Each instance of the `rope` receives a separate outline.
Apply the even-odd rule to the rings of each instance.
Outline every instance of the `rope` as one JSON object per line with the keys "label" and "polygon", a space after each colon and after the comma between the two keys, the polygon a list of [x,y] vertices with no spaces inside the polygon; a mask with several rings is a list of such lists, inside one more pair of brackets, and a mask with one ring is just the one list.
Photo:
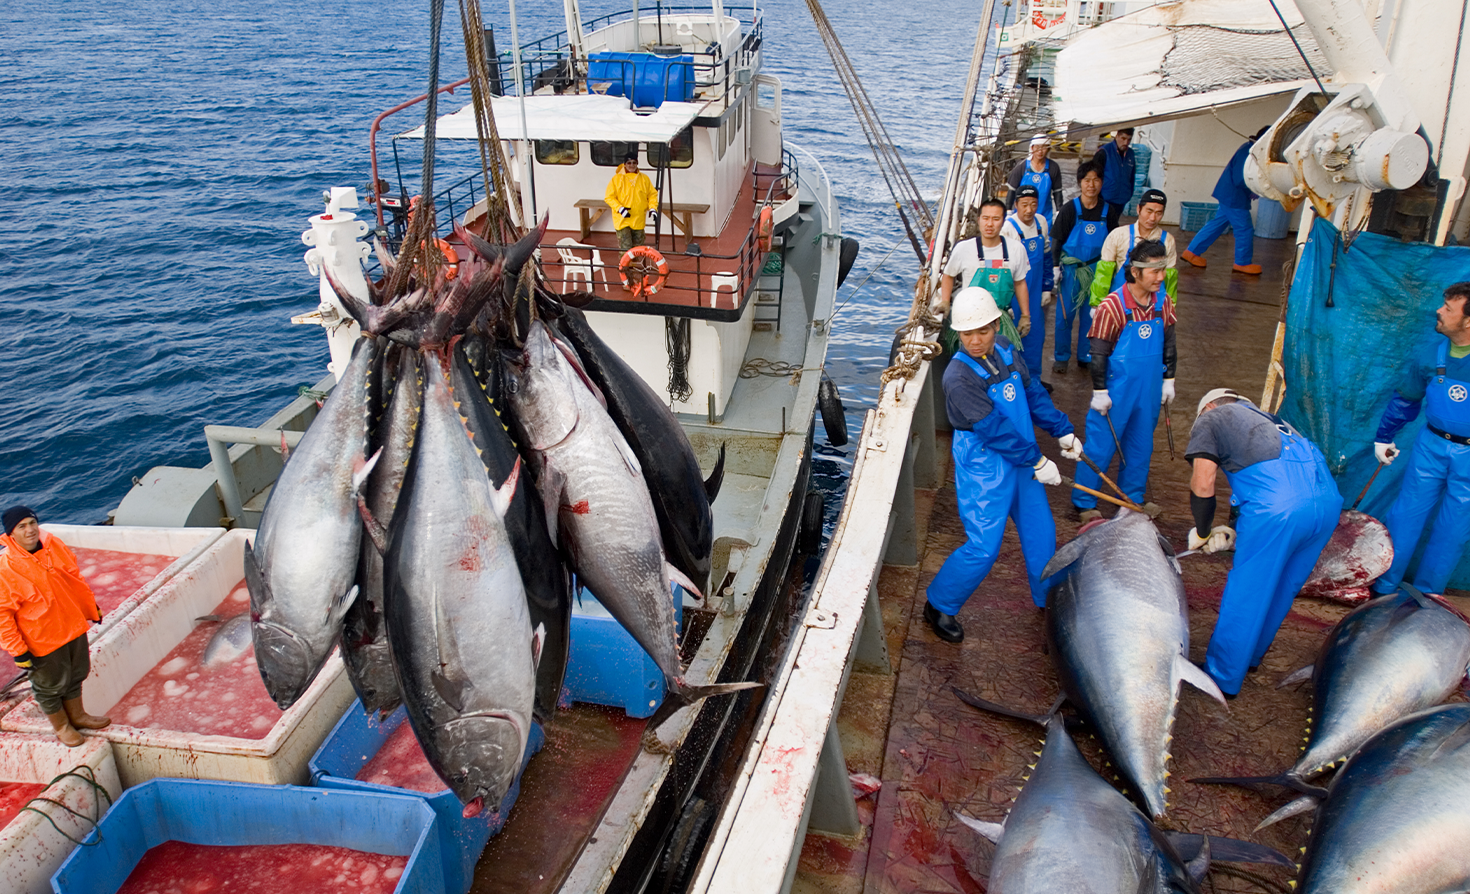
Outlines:
{"label": "rope", "polygon": [[864,279],[853,288],[827,319],[828,327],[841,310],[862,288],[892,255],[895,250],[903,243],[895,242],[881,260],[870,269]]}
{"label": "rope", "polygon": [[1278,7],[1275,0],[1269,0],[1271,6],[1286,33],[1318,87],[1320,92],[1326,94],[1326,90],[1291,28],[1286,22]]}
{"label": "rope", "polygon": [[670,397],[677,401],[688,401],[692,394],[692,387],[688,379],[688,365],[691,353],[691,330],[689,317],[666,317],[666,343],[669,373],[668,390]]}
{"label": "rope", "polygon": [[895,379],[911,379],[918,369],[921,363],[935,360],[943,355],[943,347],[937,342],[922,337],[926,330],[940,330],[944,320],[928,311],[927,305],[920,309],[916,302],[916,308],[910,319],[896,330],[899,348],[893,364],[881,374],[880,391]]}
{"label": "rope", "polygon": [[489,77],[489,67],[484,40],[483,18],[479,0],[460,0],[459,6],[472,94],[487,203],[485,236],[496,241],[511,242],[521,234],[510,218],[508,203],[518,202],[515,185],[508,173],[508,164],[493,116]]}
{"label": "rope", "polygon": [[[753,358],[745,363],[740,370],[739,377],[743,379],[749,379],[764,376],[775,377],[790,376],[792,385],[799,384],[801,373],[807,370],[799,364],[782,361],[774,361],[763,358]],[[812,371],[818,371],[814,367]]]}
{"label": "rope", "polygon": [[[97,827],[104,812],[101,801],[105,798],[109,808],[113,803],[111,797],[103,786],[96,781],[94,769],[86,765],[80,765],[50,780],[48,788],[69,777],[79,779],[93,789],[93,816],[88,816],[79,812],[56,800],[38,796],[26,804],[21,810],[35,813],[46,819],[57,833],[78,846],[96,846],[102,842],[102,837]],[[38,802],[50,804],[60,808],[77,819],[91,824],[96,837],[94,841],[77,840],[57,825],[55,819],[46,812],[30,805]]]}
{"label": "rope", "polygon": [[1213,875],[1218,874],[1252,883],[1260,890],[1276,894],[1290,894],[1292,889],[1284,884],[1265,877],[1259,874],[1227,864],[1217,863],[1210,866],[1211,883],[1214,887]]}

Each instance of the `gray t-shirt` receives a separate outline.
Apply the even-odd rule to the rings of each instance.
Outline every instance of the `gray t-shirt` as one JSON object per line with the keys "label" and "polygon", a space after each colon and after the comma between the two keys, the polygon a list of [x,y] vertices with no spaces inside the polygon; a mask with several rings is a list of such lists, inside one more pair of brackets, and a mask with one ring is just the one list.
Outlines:
{"label": "gray t-shirt", "polygon": [[1233,473],[1259,462],[1278,458],[1281,453],[1281,434],[1276,419],[1265,414],[1248,401],[1238,401],[1209,410],[1195,421],[1186,450],[1186,460],[1204,457],[1216,462],[1226,473]]}

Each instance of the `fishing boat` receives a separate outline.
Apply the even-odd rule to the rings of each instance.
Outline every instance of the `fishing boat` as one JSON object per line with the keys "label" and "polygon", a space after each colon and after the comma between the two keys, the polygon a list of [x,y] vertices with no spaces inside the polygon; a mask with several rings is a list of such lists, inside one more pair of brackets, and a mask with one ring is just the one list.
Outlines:
{"label": "fishing boat", "polygon": [[[463,146],[492,158],[480,170],[432,194],[439,248],[448,261],[469,251],[454,227],[477,231],[495,213],[524,232],[545,220],[538,272],[550,290],[583,307],[591,326],[675,411],[706,473],[725,455],[723,485],[714,504],[713,562],[704,602],[686,604],[682,650],[690,682],[761,681],[780,656],[801,589],[792,559],[801,540],[809,553],[821,538],[821,499],[807,488],[834,294],[856,255],[856,241],[843,238],[834,190],[815,154],[782,141],[781,81],[763,70],[765,19],[758,8],[715,2],[709,10],[632,10],[582,21],[576,0],[567,0],[567,31],[496,53],[492,36],[478,57],[488,59],[482,102],[438,116],[434,103],[457,82],[401,104],[373,123],[371,187],[332,186],[304,235],[310,272],[320,282],[321,306],[304,309],[292,322],[322,326],[332,350],[330,374],[259,426],[209,426],[206,431],[213,463],[203,468],[157,467],[140,478],[113,515],[114,525],[256,527],[287,450],[307,429],[346,363],[358,332],[327,278],[363,298],[378,267],[369,239],[389,252],[401,247],[419,186],[404,176],[388,182],[375,138],[388,113],[429,110],[424,124],[392,139],[395,162],[402,146]],[[490,845],[472,891],[681,890],[696,862],[765,696],[757,689],[656,715],[573,703],[547,720],[549,747],[530,762],[512,819]],[[642,250],[621,252],[603,190],[629,153],[652,175],[660,198]],[[829,395],[823,417],[840,424],[842,414]]]}
{"label": "fishing boat", "polygon": [[[1263,275],[1232,274],[1225,244],[1206,268],[1181,270],[1180,395],[1172,427],[1186,437],[1193,401],[1210,388],[1227,384],[1281,413],[1322,447],[1344,494],[1362,500],[1374,468],[1371,437],[1389,381],[1365,365],[1370,351],[1400,353],[1430,332],[1443,284],[1464,278],[1466,141],[1460,13],[1413,3],[1299,0],[1295,3],[1090,3],[1073,0],[1030,0],[1007,22],[998,3],[985,3],[955,133],[955,149],[937,208],[934,247],[922,269],[909,322],[899,333],[877,406],[866,415],[845,502],[801,622],[691,891],[759,890],[984,891],[991,849],[956,817],[960,814],[1000,823],[1038,754],[1034,729],[970,710],[950,693],[954,685],[993,701],[1041,713],[1059,692],[1015,543],[1009,536],[991,576],[966,605],[964,645],[940,642],[920,615],[925,587],[948,553],[965,539],[956,516],[932,305],[947,248],[972,234],[974,207],[1004,190],[1005,175],[1037,132],[1051,136],[1054,156],[1069,173],[1118,127],[1138,126],[1135,142],[1153,150],[1139,168],[1170,195],[1165,223],[1182,247],[1210,214],[1210,190],[1231,153],[1263,125],[1246,177],[1267,208],[1258,209],[1256,253]],[[1313,662],[1325,627],[1346,613],[1344,606],[1300,598],[1262,668],[1227,716],[1200,697],[1184,698],[1173,744],[1174,779],[1241,771],[1296,753],[1309,696],[1271,687],[1292,668]],[[1188,831],[1253,839],[1292,854],[1302,841],[1302,827],[1253,833],[1253,824],[1280,802],[1176,783],[1173,796]],[[1166,432],[1159,431],[1150,476],[1162,535],[1181,544],[1189,526],[1187,465],[1165,460]],[[1185,559],[1195,655],[1203,654],[1229,560]],[[1048,371],[1056,406],[1080,421],[1092,391],[1088,374]],[[1401,271],[1388,291],[1414,309],[1387,309],[1383,289],[1358,276],[1367,268]],[[1061,543],[1078,529],[1064,491],[1049,493]],[[1395,493],[1381,476],[1364,509],[1381,514]],[[1465,605],[1466,564],[1451,581],[1450,599]],[[1272,868],[1253,878],[1284,886],[1288,872]],[[1431,286],[1411,270],[1434,269]],[[991,68],[986,43],[1002,48]]]}

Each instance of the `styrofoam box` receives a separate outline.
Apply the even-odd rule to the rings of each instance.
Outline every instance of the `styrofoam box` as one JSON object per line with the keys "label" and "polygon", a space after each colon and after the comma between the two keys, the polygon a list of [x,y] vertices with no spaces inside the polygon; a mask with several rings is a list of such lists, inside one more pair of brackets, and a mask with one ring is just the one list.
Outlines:
{"label": "styrofoam box", "polygon": [[[308,780],[308,761],[354,696],[340,658],[334,653],[308,689],[263,738],[255,739],[138,728],[118,723],[83,735],[104,737],[113,743],[118,772],[125,789],[156,777],[212,779],[269,784],[301,784]],[[243,577],[243,550],[255,531],[237,529],[224,534],[193,563],[163,585],[155,595],[119,621],[91,647],[91,672],[83,688],[84,707],[92,714],[105,714],[150,670],[163,660],[195,627],[197,618],[213,611]],[[52,733],[51,726],[33,699],[29,698],[0,718],[0,729],[32,733]]]}
{"label": "styrofoam box", "polygon": [[165,528],[89,525],[48,524],[41,529],[57,536],[70,548],[98,549],[147,555],[178,557],[173,562],[121,604],[105,615],[101,624],[93,627],[89,633],[89,641],[95,642],[120,619],[124,617],[195,560],[226,532],[221,528]]}
{"label": "styrofoam box", "polygon": [[[409,858],[394,894],[442,894],[444,890],[435,813],[421,799],[378,793],[159,778],[127,791],[84,847],[77,848],[54,875],[51,888],[58,894],[115,894],[148,850],[168,840],[215,846],[306,844],[339,847]],[[269,873],[273,867],[261,866],[262,872]]]}
{"label": "styrofoam box", "polygon": [[[69,748],[50,736],[43,737],[0,732],[0,782],[47,783],[69,771],[78,770],[78,775],[64,778],[42,791],[40,796],[59,802],[81,816],[77,816],[52,804],[37,803],[33,806],[48,816],[25,810],[0,830],[0,877],[6,881],[4,890],[18,894],[50,894],[50,878],[76,846],[91,830],[91,822],[80,817],[101,817],[122,792],[110,744],[103,739],[90,739],[77,748]],[[109,797],[101,798],[86,779],[84,767],[89,768],[93,778]]]}

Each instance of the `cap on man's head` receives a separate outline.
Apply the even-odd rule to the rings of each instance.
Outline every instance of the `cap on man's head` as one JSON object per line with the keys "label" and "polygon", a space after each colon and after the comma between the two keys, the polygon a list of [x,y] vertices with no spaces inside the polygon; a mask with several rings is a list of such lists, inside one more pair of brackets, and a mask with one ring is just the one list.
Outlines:
{"label": "cap on man's head", "polygon": [[1039,195],[1038,191],[1034,185],[1029,184],[1019,187],[1016,194],[1016,199],[1028,198],[1039,199]]}
{"label": "cap on man's head", "polygon": [[1162,207],[1167,207],[1167,198],[1164,192],[1155,188],[1149,188],[1143,192],[1138,202],[1140,208],[1146,204],[1154,203],[1158,204]]}
{"label": "cap on man's head", "polygon": [[636,150],[625,154],[623,157],[623,162],[637,162],[638,156]]}
{"label": "cap on man's head", "polygon": [[1210,390],[1202,397],[1197,407],[1197,416],[1203,413],[1208,405],[1217,401],[1224,400],[1231,402],[1248,401],[1248,399],[1231,389],[1222,387]]}
{"label": "cap on man's head", "polygon": [[16,505],[5,510],[0,516],[0,522],[3,526],[5,534],[10,534],[17,525],[29,518],[37,518],[36,513],[28,507],[21,505]]}
{"label": "cap on man's head", "polygon": [[1039,146],[1049,145],[1050,141],[1048,137],[1044,134],[1036,134],[1031,140],[1029,146],[1033,148]]}

